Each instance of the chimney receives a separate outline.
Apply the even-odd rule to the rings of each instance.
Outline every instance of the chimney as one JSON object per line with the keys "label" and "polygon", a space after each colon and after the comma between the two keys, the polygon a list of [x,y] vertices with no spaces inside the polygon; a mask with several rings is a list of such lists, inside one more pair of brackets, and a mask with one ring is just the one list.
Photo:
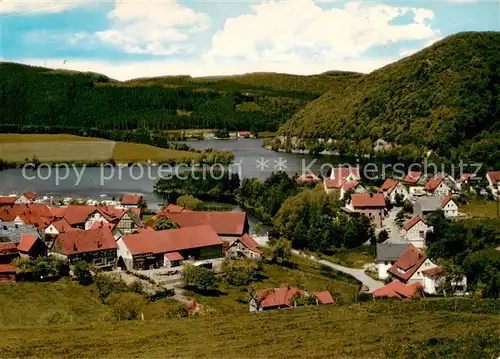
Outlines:
{"label": "chimney", "polygon": [[73,249],[75,252],[79,250],[78,249],[75,242],[74,244],[73,242]]}

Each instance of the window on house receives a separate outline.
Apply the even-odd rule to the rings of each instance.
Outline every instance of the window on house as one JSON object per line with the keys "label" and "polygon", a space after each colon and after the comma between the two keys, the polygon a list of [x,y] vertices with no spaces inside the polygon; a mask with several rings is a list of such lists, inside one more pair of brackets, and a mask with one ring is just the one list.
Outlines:
{"label": "window on house", "polygon": [[424,238],[424,231],[421,231],[419,232],[420,238]]}
{"label": "window on house", "polygon": [[389,262],[387,261],[386,260],[385,265],[389,265]]}
{"label": "window on house", "polygon": [[96,258],[95,260],[94,258],[94,263],[95,265],[99,265],[103,264],[102,258]]}

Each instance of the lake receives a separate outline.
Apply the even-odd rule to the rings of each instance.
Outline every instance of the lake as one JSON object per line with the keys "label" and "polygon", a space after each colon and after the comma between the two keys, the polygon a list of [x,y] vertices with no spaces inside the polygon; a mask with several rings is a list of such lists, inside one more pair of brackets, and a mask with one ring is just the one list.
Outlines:
{"label": "lake", "polygon": [[[125,193],[139,193],[143,195],[148,204],[152,208],[161,203],[162,199],[154,194],[153,187],[158,176],[158,166],[144,166],[141,176],[140,168],[125,168],[120,171],[118,169],[94,167],[84,168],[70,168],[68,172],[62,167],[59,172],[60,181],[58,180],[54,168],[40,168],[38,172],[31,170],[26,171],[24,176],[22,169],[11,169],[0,171],[0,193],[9,194],[13,192],[20,193],[26,190],[34,191],[39,195],[62,197],[76,197],[105,198],[120,197]],[[303,168],[316,161],[310,168],[318,172],[321,165],[339,160],[329,156],[316,156],[273,152],[262,147],[263,139],[236,139],[234,140],[211,140],[187,141],[186,143],[192,147],[199,149],[211,148],[232,151],[235,155],[233,170],[240,172],[243,178],[249,178],[253,177],[265,179],[274,171],[280,169],[292,174],[301,173]]]}

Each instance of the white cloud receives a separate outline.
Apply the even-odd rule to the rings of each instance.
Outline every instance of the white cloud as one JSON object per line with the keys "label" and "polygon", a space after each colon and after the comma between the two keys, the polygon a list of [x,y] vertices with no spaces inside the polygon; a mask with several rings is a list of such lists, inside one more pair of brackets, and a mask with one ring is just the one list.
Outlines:
{"label": "white cloud", "polygon": [[478,0],[448,0],[448,2],[455,3],[476,3],[480,1]]}
{"label": "white cloud", "polygon": [[[211,50],[206,54],[210,58],[237,58],[279,62],[298,57],[314,60],[316,58],[338,59],[357,58],[373,47],[408,40],[423,40],[437,37],[440,33],[427,23],[434,18],[433,11],[423,8],[401,7],[377,4],[346,3],[343,8],[322,9],[312,0],[296,0],[294,1],[270,1],[251,6],[253,13],[227,19],[222,30],[218,31],[213,37]],[[413,20],[410,24],[398,25],[390,23],[395,19],[409,13],[413,14]]]}
{"label": "white cloud", "polygon": [[0,13],[26,15],[40,13],[56,13],[80,6],[85,5],[92,5],[98,3],[98,1],[92,0],[4,0],[0,2]]}
{"label": "white cloud", "polygon": [[179,53],[193,52],[195,48],[194,44],[189,42],[191,35],[209,28],[211,20],[206,14],[197,12],[181,5],[174,1],[166,0],[148,0],[140,2],[132,1],[117,2],[116,8],[107,15],[112,24],[109,29],[94,34],[98,40],[118,47],[127,53],[139,54],[168,55]]}

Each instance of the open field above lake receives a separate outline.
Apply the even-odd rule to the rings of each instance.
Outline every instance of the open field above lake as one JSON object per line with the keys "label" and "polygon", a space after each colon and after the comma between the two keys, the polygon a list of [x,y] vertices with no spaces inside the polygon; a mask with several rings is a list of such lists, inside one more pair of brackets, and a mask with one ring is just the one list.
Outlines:
{"label": "open field above lake", "polygon": [[109,141],[101,139],[62,134],[0,134],[0,159],[10,162],[22,163],[29,162],[35,157],[42,162],[107,162],[112,159],[119,163],[138,162],[146,162],[150,160],[154,162],[183,162],[198,161],[202,158],[202,154],[196,152],[175,150],[134,143]]}

